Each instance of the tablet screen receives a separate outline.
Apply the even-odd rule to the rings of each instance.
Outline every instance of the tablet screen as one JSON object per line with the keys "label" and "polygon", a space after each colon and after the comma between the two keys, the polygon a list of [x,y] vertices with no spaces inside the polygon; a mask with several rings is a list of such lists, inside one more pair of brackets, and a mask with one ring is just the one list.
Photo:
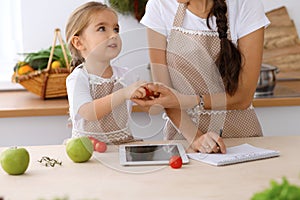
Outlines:
{"label": "tablet screen", "polygon": [[148,146],[127,146],[125,147],[126,155],[126,161],[132,162],[139,161],[163,161],[168,160],[174,155],[180,155],[177,145],[152,145]]}

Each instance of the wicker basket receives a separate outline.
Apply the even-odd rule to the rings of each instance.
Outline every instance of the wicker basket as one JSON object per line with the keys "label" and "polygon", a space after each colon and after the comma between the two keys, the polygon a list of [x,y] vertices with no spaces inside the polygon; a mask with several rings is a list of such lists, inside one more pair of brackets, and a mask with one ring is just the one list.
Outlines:
{"label": "wicker basket", "polygon": [[[66,77],[70,74],[71,68],[70,70],[70,65],[68,59],[60,31],[59,29],[55,29],[55,33],[53,42],[47,66],[47,68],[43,70],[37,70],[25,75],[20,75],[16,73],[13,76],[13,81],[22,85],[26,89],[31,92],[41,97],[41,99],[45,99],[61,97],[67,97],[66,82]],[[53,57],[54,49],[56,44],[57,38],[61,45],[64,57],[66,64],[66,68],[51,69],[51,65]]]}

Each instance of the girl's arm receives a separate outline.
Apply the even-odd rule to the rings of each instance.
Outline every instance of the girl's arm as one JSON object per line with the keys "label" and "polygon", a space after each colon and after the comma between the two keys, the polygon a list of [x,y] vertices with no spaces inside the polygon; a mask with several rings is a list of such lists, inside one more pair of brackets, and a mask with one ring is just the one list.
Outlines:
{"label": "girl's arm", "polygon": [[101,98],[93,100],[92,102],[86,103],[84,104],[80,107],[78,112],[84,119],[89,120],[97,120],[102,118],[113,111],[113,109],[123,103],[127,100],[134,97],[137,98],[142,98],[145,96],[145,92],[143,88],[144,87],[139,87],[145,83],[144,81],[139,81],[134,83],[127,87],[120,89],[113,93]]}

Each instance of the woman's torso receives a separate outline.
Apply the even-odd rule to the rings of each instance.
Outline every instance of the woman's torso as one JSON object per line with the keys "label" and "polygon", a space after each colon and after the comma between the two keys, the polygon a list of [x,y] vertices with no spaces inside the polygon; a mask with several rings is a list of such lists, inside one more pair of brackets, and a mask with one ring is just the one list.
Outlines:
{"label": "woman's torso", "polygon": [[[219,75],[218,70],[214,63],[220,51],[220,41],[213,22],[211,24],[212,29],[205,28],[206,22],[194,15],[181,5],[178,10],[173,18],[172,29],[167,35],[168,40],[167,47],[167,63],[173,87],[181,93],[190,94],[224,93],[224,88],[221,76]],[[192,110],[188,111],[193,121],[198,124],[198,128],[203,132],[212,131],[218,132],[222,128],[224,137],[262,136],[262,133],[260,125],[252,107],[246,110],[233,110],[229,111],[225,110],[215,110],[201,112],[200,114]],[[170,120],[166,123],[166,133],[168,139],[177,137],[177,131]],[[194,23],[185,23],[191,18],[203,27],[196,30],[185,28]],[[232,35],[230,28],[228,34],[230,40]],[[173,5],[179,5],[173,2]],[[224,94],[224,102],[226,98]]]}

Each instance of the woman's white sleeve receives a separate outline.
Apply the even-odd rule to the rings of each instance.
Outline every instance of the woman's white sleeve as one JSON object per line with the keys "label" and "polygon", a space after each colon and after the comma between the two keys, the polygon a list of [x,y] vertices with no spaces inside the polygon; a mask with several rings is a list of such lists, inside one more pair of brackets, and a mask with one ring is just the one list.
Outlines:
{"label": "woman's white sleeve", "polygon": [[164,16],[162,12],[163,7],[162,6],[160,0],[149,0],[146,6],[146,10],[144,15],[140,22],[142,24],[149,28],[150,28],[159,33],[166,36],[167,34],[167,29],[165,23]]}
{"label": "woman's white sleeve", "polygon": [[244,1],[240,1],[238,11],[239,9],[239,15],[237,15],[238,19],[237,33],[237,37],[240,38],[263,27],[267,27],[270,23],[268,19],[265,14],[264,8],[262,3],[261,0],[242,0]]}

